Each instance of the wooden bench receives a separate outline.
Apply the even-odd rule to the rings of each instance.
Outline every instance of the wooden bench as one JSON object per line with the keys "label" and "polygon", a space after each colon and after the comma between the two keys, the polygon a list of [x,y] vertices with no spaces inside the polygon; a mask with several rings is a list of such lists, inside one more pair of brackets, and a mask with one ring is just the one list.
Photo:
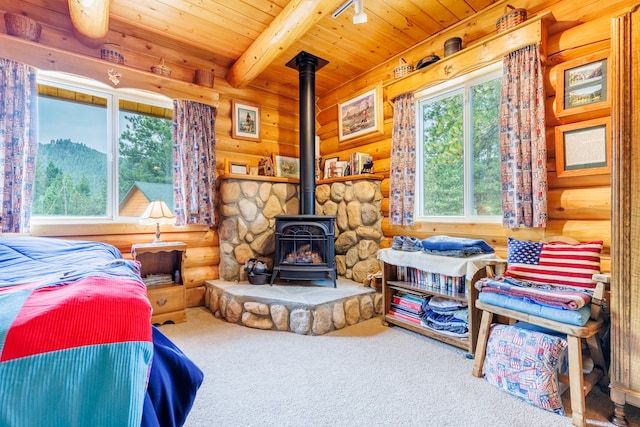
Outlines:
{"label": "wooden bench", "polygon": [[[483,367],[486,355],[487,345],[494,315],[502,316],[511,320],[524,322],[566,335],[568,346],[568,376],[559,375],[559,380],[569,386],[572,416],[572,421],[575,426],[582,427],[586,426],[585,398],[596,383],[605,388],[609,384],[608,371],[600,342],[600,336],[604,331],[606,323],[600,312],[600,308],[606,282],[608,283],[608,275],[599,274],[593,276],[598,284],[592,300],[592,308],[591,319],[583,326],[576,326],[485,303],[478,300],[475,305],[482,313],[472,374],[477,377],[483,377]],[[583,375],[583,339],[586,343],[591,357],[594,363],[594,367],[589,374]]]}

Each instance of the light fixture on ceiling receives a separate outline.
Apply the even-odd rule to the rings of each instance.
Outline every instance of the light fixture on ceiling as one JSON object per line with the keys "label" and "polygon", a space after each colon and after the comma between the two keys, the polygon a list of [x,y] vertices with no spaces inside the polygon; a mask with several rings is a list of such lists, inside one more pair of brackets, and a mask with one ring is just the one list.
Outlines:
{"label": "light fixture on ceiling", "polygon": [[355,24],[359,24],[366,23],[368,19],[367,15],[364,11],[363,2],[363,0],[354,0],[355,15],[353,17],[353,23]]}
{"label": "light fixture on ceiling", "polygon": [[364,11],[363,0],[348,0],[332,13],[332,17],[335,19],[345,11],[349,6],[354,5],[355,13],[353,17],[353,23],[356,24],[366,23],[368,19],[367,15]]}

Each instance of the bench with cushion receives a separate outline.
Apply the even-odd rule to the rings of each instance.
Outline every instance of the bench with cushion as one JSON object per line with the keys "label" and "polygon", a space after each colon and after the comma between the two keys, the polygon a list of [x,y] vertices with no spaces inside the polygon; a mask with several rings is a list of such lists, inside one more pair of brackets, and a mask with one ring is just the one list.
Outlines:
{"label": "bench with cushion", "polygon": [[[555,240],[539,243],[509,239],[507,266],[504,277],[483,279],[477,285],[480,291],[476,307],[482,311],[482,315],[472,374],[477,377],[483,377],[483,370],[495,314],[510,322],[524,322],[527,329],[563,337],[568,345],[568,376],[559,375],[560,381],[569,385],[573,425],[586,426],[585,397],[595,384],[608,385],[607,367],[599,338],[608,326],[600,309],[609,275],[600,274],[600,255],[602,241],[582,243],[564,238],[561,242]],[[587,375],[583,374],[583,343],[594,363],[594,367]],[[550,346],[546,344],[532,357],[549,356]],[[532,342],[534,336],[521,329],[514,334]],[[511,384],[506,388],[519,389]],[[500,345],[507,345],[503,338]],[[487,283],[493,279],[498,283]],[[519,355],[524,351],[518,348]]]}

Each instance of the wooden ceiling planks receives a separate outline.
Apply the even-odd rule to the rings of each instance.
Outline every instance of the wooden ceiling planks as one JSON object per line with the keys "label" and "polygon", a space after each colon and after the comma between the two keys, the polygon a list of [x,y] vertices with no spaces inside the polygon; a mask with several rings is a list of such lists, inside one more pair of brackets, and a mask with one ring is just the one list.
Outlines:
{"label": "wooden ceiling planks", "polygon": [[[170,68],[177,70],[176,78],[189,75],[196,68],[214,68],[219,78],[227,74],[238,60],[291,4],[309,9],[309,4],[296,0],[151,0],[111,0],[108,41],[121,44],[126,57],[144,69],[163,56]],[[369,18],[366,24],[353,25],[354,6],[350,6],[337,19],[330,16],[334,10],[324,10],[321,18],[306,31],[296,33],[295,40],[268,59],[268,66],[256,73],[241,77],[249,83],[268,90],[284,90],[288,93],[298,86],[298,73],[285,71],[285,63],[302,49],[329,61],[317,82],[316,93],[320,96],[381,65],[443,30],[490,6],[503,11],[503,3],[493,0],[364,0],[364,10]],[[0,0],[0,9],[15,12],[23,11],[44,24],[70,33],[72,29],[67,0]],[[61,39],[60,43],[79,53],[85,53],[87,48],[74,48],[71,43]],[[333,3],[322,1],[322,5],[342,5],[341,0]],[[543,0],[537,0],[534,4],[545,4]],[[385,64],[383,74],[389,75]],[[249,58],[254,62],[260,58]]]}

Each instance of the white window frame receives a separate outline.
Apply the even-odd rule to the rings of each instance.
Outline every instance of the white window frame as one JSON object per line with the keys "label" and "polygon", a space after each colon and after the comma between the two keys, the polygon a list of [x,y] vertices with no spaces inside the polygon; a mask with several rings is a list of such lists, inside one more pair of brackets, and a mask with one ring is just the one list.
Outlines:
{"label": "white window frame", "polygon": [[[416,222],[480,223],[499,223],[503,220],[501,215],[472,215],[471,208],[473,203],[472,196],[472,182],[471,165],[472,161],[470,108],[469,97],[470,87],[502,76],[502,62],[500,61],[446,82],[431,87],[416,93],[415,97],[416,107],[416,168],[415,191],[414,218]],[[424,130],[424,125],[421,113],[420,104],[427,99],[434,101],[463,92],[464,96],[464,199],[464,214],[460,216],[454,216],[442,215],[438,216],[421,214],[424,204],[422,187],[423,171],[423,145],[422,137]]]}
{"label": "white window frame", "polygon": [[107,199],[106,203],[107,211],[105,216],[52,216],[32,215],[31,224],[36,225],[59,224],[91,224],[120,223],[139,223],[139,217],[125,217],[118,214],[119,203],[118,184],[118,165],[119,147],[118,140],[120,132],[119,115],[120,99],[142,103],[160,107],[173,109],[173,101],[165,96],[150,92],[126,88],[113,88],[98,81],[67,73],[38,70],[37,82],[47,85],[65,88],[74,91],[96,95],[107,99]]}

